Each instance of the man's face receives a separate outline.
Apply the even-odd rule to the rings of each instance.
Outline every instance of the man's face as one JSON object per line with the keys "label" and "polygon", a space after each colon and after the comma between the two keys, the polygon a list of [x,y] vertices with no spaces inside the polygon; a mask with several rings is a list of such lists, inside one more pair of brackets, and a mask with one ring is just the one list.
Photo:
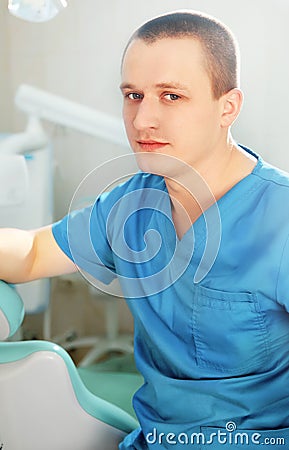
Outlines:
{"label": "man's face", "polygon": [[220,142],[221,136],[221,128],[220,119],[222,114],[221,101],[213,99],[211,81],[205,68],[203,52],[200,44],[197,40],[190,38],[175,39],[171,38],[164,38],[150,45],[139,39],[132,42],[128,48],[123,61],[121,89],[124,97],[123,114],[126,130],[131,147],[135,153],[141,152],[160,153],[176,157],[194,167],[198,168],[198,163],[212,154]]}

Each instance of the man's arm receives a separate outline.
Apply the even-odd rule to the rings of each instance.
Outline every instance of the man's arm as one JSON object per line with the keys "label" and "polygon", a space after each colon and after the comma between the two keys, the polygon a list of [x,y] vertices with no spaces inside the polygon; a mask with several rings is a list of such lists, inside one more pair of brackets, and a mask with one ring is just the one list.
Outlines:
{"label": "man's arm", "polygon": [[20,283],[42,278],[75,272],[77,269],[75,265],[62,251],[57,244],[53,236],[51,226],[47,226],[33,231],[27,231],[16,229],[0,229],[0,279],[12,283]]}

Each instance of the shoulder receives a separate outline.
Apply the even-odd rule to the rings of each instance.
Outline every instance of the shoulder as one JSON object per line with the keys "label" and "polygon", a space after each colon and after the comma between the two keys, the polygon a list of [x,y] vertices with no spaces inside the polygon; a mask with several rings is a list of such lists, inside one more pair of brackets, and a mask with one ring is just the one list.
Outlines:
{"label": "shoulder", "polygon": [[280,226],[285,227],[289,229],[289,174],[275,166],[262,160],[260,160],[258,169],[252,174],[259,179],[261,188],[262,197],[261,202],[265,211],[267,211],[267,217],[271,215],[271,220],[276,220],[276,223],[280,222]]}
{"label": "shoulder", "polygon": [[257,158],[257,163],[250,175],[251,188],[247,191],[246,214],[249,220],[253,220],[252,226],[256,229],[263,230],[263,235],[267,229],[269,235],[274,233],[284,240],[284,235],[288,236],[289,230],[289,173],[273,165],[266,161],[259,155],[246,147],[240,146]]}
{"label": "shoulder", "polygon": [[284,187],[286,192],[286,188],[289,188],[289,173],[269,163],[263,159],[260,155],[253,151],[249,148],[243,145],[239,144],[240,147],[248,153],[254,156],[257,160],[257,163],[251,174],[263,181],[268,185],[271,185],[272,187],[277,186]]}
{"label": "shoulder", "polygon": [[258,210],[263,221],[267,223],[275,224],[275,228],[278,227],[281,234],[281,229],[289,233],[289,173],[265,161],[258,155],[258,162],[252,174],[258,182],[257,185],[255,202],[257,200],[256,211]]}
{"label": "shoulder", "polygon": [[265,196],[274,198],[276,196],[282,196],[289,197],[289,173],[275,166],[264,160],[261,156],[254,152],[250,149],[242,145],[241,146],[242,148],[257,158],[257,164],[253,170],[252,175],[261,182],[263,190],[261,190]]}
{"label": "shoulder", "polygon": [[260,158],[261,162],[260,166],[258,170],[256,170],[255,175],[265,181],[269,185],[273,188],[278,189],[284,190],[284,192],[289,192],[289,173],[265,161]]}

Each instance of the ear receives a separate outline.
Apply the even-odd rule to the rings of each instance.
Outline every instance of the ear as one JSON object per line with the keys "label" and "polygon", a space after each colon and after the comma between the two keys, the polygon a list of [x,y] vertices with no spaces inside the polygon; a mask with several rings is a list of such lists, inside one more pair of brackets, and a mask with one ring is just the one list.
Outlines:
{"label": "ear", "polygon": [[221,126],[225,128],[231,126],[239,115],[242,106],[243,100],[243,94],[240,89],[234,88],[225,94],[221,97],[222,105]]}

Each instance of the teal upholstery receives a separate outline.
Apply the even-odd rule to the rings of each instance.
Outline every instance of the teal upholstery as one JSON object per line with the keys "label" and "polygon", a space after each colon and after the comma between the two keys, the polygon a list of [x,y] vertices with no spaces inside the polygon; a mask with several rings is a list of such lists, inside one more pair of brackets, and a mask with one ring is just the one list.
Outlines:
{"label": "teal upholstery", "polygon": [[113,372],[100,372],[91,367],[86,368],[79,368],[78,371],[81,378],[86,387],[95,395],[121,408],[132,416],[136,418],[131,399],[133,393],[139,389],[143,383],[143,378],[139,375],[135,373]]}
{"label": "teal upholstery", "polygon": [[[0,364],[3,364],[23,359],[34,353],[42,351],[47,351],[59,354],[65,362],[77,398],[81,406],[87,413],[100,420],[110,425],[118,428],[126,432],[129,432],[138,426],[137,421],[129,414],[117,406],[117,404],[121,405],[126,404],[126,409],[133,413],[129,406],[131,398],[125,398],[125,394],[131,396],[136,386],[137,389],[140,385],[139,376],[136,381],[134,375],[131,379],[122,374],[102,374],[101,378],[96,375],[94,381],[92,377],[92,372],[88,369],[86,375],[86,369],[81,369],[81,377],[71,358],[66,351],[59,346],[51,342],[34,340],[36,341],[5,342],[0,343]],[[117,393],[121,389],[121,398],[111,403],[105,399],[106,395],[102,395],[102,399],[95,394],[101,392],[107,392],[108,400],[114,400],[111,396],[114,391]],[[96,387],[100,382],[107,383],[106,388]],[[123,388],[121,382],[125,382]],[[83,383],[82,377],[86,381]],[[133,385],[131,383],[133,378]]]}
{"label": "teal upholstery", "polygon": [[[3,315],[2,320],[6,319],[9,331],[7,336],[5,338],[10,337],[15,333],[20,326],[23,320],[24,316],[24,306],[22,301],[16,290],[10,285],[0,280],[0,310]],[[4,324],[0,322],[0,327],[3,331]],[[0,331],[1,339],[5,339],[1,334],[1,329]]]}
{"label": "teal upholstery", "polygon": [[[6,342],[0,342],[0,391],[1,395],[0,414],[0,448],[2,438],[5,450],[18,450],[23,449],[36,450],[49,448],[49,434],[40,442],[35,441],[28,442],[30,438],[42,424],[49,410],[48,417],[53,421],[61,409],[57,405],[59,398],[55,398],[55,394],[45,392],[43,398],[48,399],[49,406],[40,402],[40,406],[43,410],[43,416],[37,404],[31,413],[34,421],[39,418],[39,424],[30,423],[29,399],[26,406],[21,405],[22,397],[28,396],[32,398],[35,392],[43,388],[49,390],[62,385],[64,381],[69,386],[65,393],[65,406],[67,393],[73,393],[67,404],[72,404],[77,410],[75,415],[79,433],[83,432],[82,450],[90,449],[105,450],[104,441],[112,450],[112,444],[107,444],[108,438],[104,439],[105,433],[113,433],[113,429],[118,433],[112,442],[119,442],[123,436],[139,426],[133,411],[131,402],[133,393],[139,388],[143,381],[141,376],[136,373],[99,372],[94,367],[77,369],[69,354],[61,347],[51,342],[36,340],[34,341]],[[0,331],[9,325],[9,335],[14,334],[23,319],[24,311],[21,299],[12,286],[0,281]],[[27,422],[31,430],[25,430],[27,444],[16,444],[17,425],[13,421],[14,412],[17,405],[25,411],[29,412]],[[100,442],[99,446],[92,430],[94,418],[97,425],[95,430],[100,430],[103,422],[105,431],[100,431]],[[81,426],[77,418],[80,413],[84,425],[87,418],[89,433],[85,433],[85,425]],[[74,449],[74,444],[67,435],[67,447],[59,450]],[[86,435],[90,434],[95,440],[95,446],[90,443],[85,444]],[[30,387],[22,386],[22,379],[29,380]],[[64,427],[73,430],[74,426],[64,422]],[[5,408],[10,409],[11,413],[6,414]],[[70,407],[67,417],[72,414]],[[61,379],[57,382],[58,372]],[[7,393],[7,405],[4,398]],[[55,363],[55,374],[52,370]],[[32,374],[35,367],[36,374]],[[43,431],[38,430],[41,436]],[[37,399],[33,398],[34,404]]]}

